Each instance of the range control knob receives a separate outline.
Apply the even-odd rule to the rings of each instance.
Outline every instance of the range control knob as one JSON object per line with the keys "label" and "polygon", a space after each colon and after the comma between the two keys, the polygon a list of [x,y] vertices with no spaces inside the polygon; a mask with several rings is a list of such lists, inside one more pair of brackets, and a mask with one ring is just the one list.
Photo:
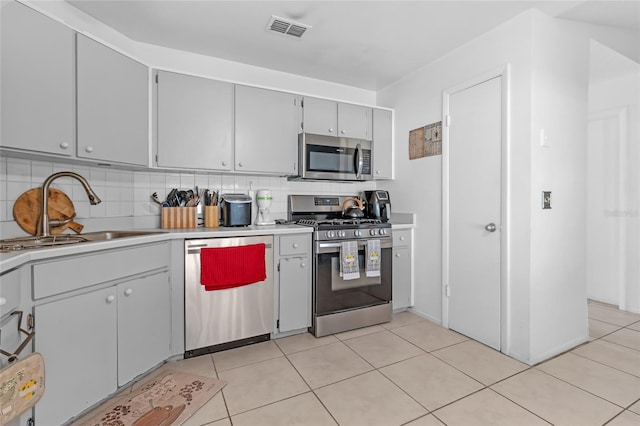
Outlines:
{"label": "range control knob", "polygon": [[327,231],[326,236],[329,238],[334,238],[335,236],[335,232],[333,231]]}
{"label": "range control knob", "polygon": [[338,237],[342,238],[346,237],[346,232],[344,230],[340,230],[339,232],[338,230]]}
{"label": "range control knob", "polygon": [[374,236],[377,235],[377,230],[375,229],[371,229],[370,231],[370,235]]}
{"label": "range control knob", "polygon": [[355,236],[358,237],[362,236],[362,232],[359,230],[355,230],[354,233]]}
{"label": "range control knob", "polygon": [[380,235],[386,235],[387,233],[385,229],[380,229],[379,232]]}

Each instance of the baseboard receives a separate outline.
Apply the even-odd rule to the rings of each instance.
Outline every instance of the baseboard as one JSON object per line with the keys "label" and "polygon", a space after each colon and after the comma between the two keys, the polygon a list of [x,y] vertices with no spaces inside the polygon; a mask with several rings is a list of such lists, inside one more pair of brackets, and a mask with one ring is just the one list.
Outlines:
{"label": "baseboard", "polygon": [[589,341],[589,335],[580,337],[554,348],[540,355],[531,357],[530,365],[535,365],[545,361],[558,355],[568,351],[580,345]]}
{"label": "baseboard", "polygon": [[442,326],[442,322],[441,318],[437,318],[431,315],[421,311],[413,307],[409,307],[408,311],[421,317],[435,323]]}

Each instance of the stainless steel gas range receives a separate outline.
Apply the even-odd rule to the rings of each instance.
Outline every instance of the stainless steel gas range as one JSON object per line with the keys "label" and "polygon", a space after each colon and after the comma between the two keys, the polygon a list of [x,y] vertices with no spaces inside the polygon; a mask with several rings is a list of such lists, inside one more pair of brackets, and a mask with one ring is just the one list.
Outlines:
{"label": "stainless steel gas range", "polygon": [[[313,314],[311,332],[318,337],[390,321],[392,317],[392,232],[390,224],[377,219],[343,217],[343,205],[350,197],[339,196],[289,195],[288,220],[301,225],[313,226]],[[341,263],[349,245],[353,254],[357,253],[358,273],[347,275],[342,273]],[[372,254],[371,247],[377,248],[377,273],[371,273],[367,260],[371,259]]]}

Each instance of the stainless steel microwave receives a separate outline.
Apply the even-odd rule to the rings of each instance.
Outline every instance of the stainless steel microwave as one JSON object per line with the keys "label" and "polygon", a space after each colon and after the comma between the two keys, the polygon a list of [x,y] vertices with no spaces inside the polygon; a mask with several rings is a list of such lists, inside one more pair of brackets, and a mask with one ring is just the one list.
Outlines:
{"label": "stainless steel microwave", "polygon": [[327,136],[303,133],[299,135],[299,172],[297,178],[325,180],[354,181],[364,181],[372,179],[372,152],[371,141],[356,139]]}

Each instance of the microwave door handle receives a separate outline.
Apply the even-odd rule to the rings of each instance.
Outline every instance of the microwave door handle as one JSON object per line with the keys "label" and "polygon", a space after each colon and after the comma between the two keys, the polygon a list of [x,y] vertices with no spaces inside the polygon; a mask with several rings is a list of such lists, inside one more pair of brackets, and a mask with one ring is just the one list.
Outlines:
{"label": "microwave door handle", "polygon": [[362,151],[361,144],[357,144],[356,147],[355,155],[356,167],[356,179],[360,180],[362,174],[363,164]]}

